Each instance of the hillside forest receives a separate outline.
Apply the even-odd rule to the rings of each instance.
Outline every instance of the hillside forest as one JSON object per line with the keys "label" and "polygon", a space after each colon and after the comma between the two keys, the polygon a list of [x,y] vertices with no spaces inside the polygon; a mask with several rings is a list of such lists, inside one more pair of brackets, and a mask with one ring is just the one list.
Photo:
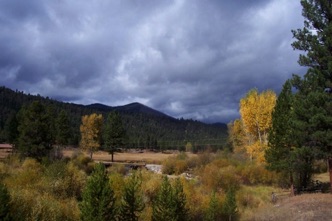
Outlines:
{"label": "hillside forest", "polygon": [[[134,103],[123,106],[113,107],[99,104],[85,105],[87,106],[61,102],[45,97],[38,95],[25,94],[19,91],[14,91],[3,86],[0,89],[0,143],[11,143],[15,140],[18,115],[23,113],[33,101],[37,101],[43,105],[50,120],[49,124],[53,139],[56,137],[56,128],[59,121],[63,124],[68,124],[66,132],[68,136],[62,143],[63,145],[78,146],[80,141],[80,132],[81,118],[86,115],[97,114],[101,114],[105,123],[110,112],[117,112],[121,117],[126,134],[123,141],[124,143],[123,148],[155,149],[159,150],[168,149],[183,149],[187,143],[191,143],[198,150],[207,145],[216,150],[225,146],[227,138],[227,125],[222,123],[212,124],[208,124],[193,120],[176,119],[138,103]],[[104,142],[102,136],[101,145],[103,146]]]}
{"label": "hillside forest", "polygon": [[[332,156],[332,6],[331,0],[301,0],[305,22],[303,28],[292,31],[294,39],[292,47],[302,53],[299,57],[299,64],[307,69],[304,76],[294,75],[284,83],[278,96],[273,90],[260,91],[254,87],[239,100],[240,118],[231,122],[226,126],[218,124],[211,125],[192,120],[176,119],[137,103],[119,107],[110,107],[99,104],[87,106],[65,103],[38,96],[29,95],[3,87],[0,90],[1,114],[0,118],[1,142],[13,144],[13,152],[0,161],[0,220],[150,220],[154,221],[187,220],[331,220],[332,216],[326,193],[331,192]],[[138,163],[161,165],[161,171],[156,173],[144,168],[129,168],[123,163],[97,162],[94,157],[97,153],[112,157],[116,154],[124,154],[131,149],[143,149],[169,155],[166,159],[157,159]],[[293,213],[291,206],[286,210],[277,210],[289,199],[299,200],[308,193],[315,193],[324,200],[319,203],[309,203]],[[70,157],[62,154],[68,149],[72,150]],[[309,205],[320,205],[313,208]]]}

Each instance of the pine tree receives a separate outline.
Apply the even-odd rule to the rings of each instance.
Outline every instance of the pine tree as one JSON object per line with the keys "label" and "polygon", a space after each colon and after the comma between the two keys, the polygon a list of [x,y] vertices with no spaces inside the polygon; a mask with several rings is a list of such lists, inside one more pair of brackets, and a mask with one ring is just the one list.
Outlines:
{"label": "pine tree", "polygon": [[125,129],[123,125],[121,117],[119,113],[112,111],[108,116],[105,127],[104,136],[104,140],[106,148],[111,154],[111,159],[113,163],[114,159],[114,153],[116,149],[116,148],[120,147],[124,144],[124,140],[126,133]]}
{"label": "pine tree", "polygon": [[218,200],[217,200],[215,192],[213,190],[213,193],[211,195],[208,209],[206,213],[205,220],[208,221],[215,221],[220,220],[220,208],[218,204]]}
{"label": "pine tree", "polygon": [[61,110],[61,111],[57,117],[56,119],[55,126],[56,131],[55,138],[56,147],[55,152],[55,157],[58,157],[62,148],[66,145],[68,145],[70,136],[71,136],[70,129],[70,123],[69,118],[67,114],[64,110]]}
{"label": "pine tree", "polygon": [[142,212],[145,206],[144,204],[142,191],[141,186],[142,180],[141,175],[135,172],[129,177],[128,181],[125,185],[120,207],[119,218],[120,221],[137,221],[139,217],[139,213]]}
{"label": "pine tree", "polygon": [[82,194],[82,202],[80,203],[81,215],[81,221],[91,221],[116,220],[116,216],[115,199],[114,193],[110,185],[109,179],[106,172],[105,166],[102,164],[97,164],[91,176],[88,180],[85,188]]}
{"label": "pine tree", "polygon": [[188,220],[188,210],[186,207],[186,196],[183,190],[183,186],[180,179],[178,177],[175,181],[174,188],[173,193],[174,191],[174,196],[175,210],[176,220],[180,221],[184,221]]}
{"label": "pine tree", "polygon": [[152,221],[175,221],[176,219],[176,209],[174,203],[173,189],[171,185],[167,176],[164,176],[163,179],[160,189],[157,194],[156,198],[153,200],[152,209]]}
{"label": "pine tree", "polygon": [[63,146],[68,144],[69,143],[69,139],[71,134],[70,129],[70,123],[68,115],[65,110],[61,110],[56,120],[56,144],[59,145]]}
{"label": "pine tree", "polygon": [[272,124],[269,136],[269,147],[266,151],[265,156],[267,163],[268,169],[273,170],[284,173],[289,175],[290,183],[292,187],[294,182],[293,177],[295,163],[294,160],[294,147],[292,123],[292,117],[293,101],[292,86],[290,81],[286,81],[280,94],[277,100],[275,108],[272,114]]}
{"label": "pine tree", "polygon": [[20,111],[19,116],[19,125],[18,129],[19,133],[17,149],[22,156],[35,158],[40,160],[44,157],[49,155],[49,153],[52,149],[52,140],[50,124],[50,117],[44,105],[38,101],[31,103],[27,108],[23,107]]}
{"label": "pine tree", "polygon": [[[332,4],[331,0],[302,0],[301,2],[303,9],[302,14],[305,19],[303,28],[292,31],[296,40],[292,45],[294,49],[303,51],[299,58],[299,64],[308,68],[307,72],[303,78],[295,75],[291,81],[297,90],[294,102],[294,140],[298,148],[306,147],[305,153],[310,155],[314,154],[316,159],[328,159],[332,157],[332,96],[331,92],[332,84]],[[331,182],[332,180],[332,165],[330,165]]]}
{"label": "pine tree", "polygon": [[18,126],[19,124],[17,120],[17,114],[15,111],[11,111],[6,121],[5,126],[6,138],[7,142],[11,144],[15,144],[17,140],[18,136]]}
{"label": "pine tree", "polygon": [[4,221],[8,221],[11,220],[10,211],[10,195],[5,185],[1,183],[0,184],[0,220]]}
{"label": "pine tree", "polygon": [[237,211],[237,206],[235,196],[235,192],[234,188],[231,188],[227,191],[225,201],[222,207],[222,213],[227,216],[228,216],[228,220],[231,221],[234,216],[236,215]]}
{"label": "pine tree", "polygon": [[166,221],[170,220],[175,221],[184,221],[189,220],[188,211],[186,208],[186,197],[183,191],[183,187],[181,182],[178,178],[175,183],[173,188],[167,176],[164,176],[160,189],[157,194],[156,198],[153,200],[152,209],[152,221]]}

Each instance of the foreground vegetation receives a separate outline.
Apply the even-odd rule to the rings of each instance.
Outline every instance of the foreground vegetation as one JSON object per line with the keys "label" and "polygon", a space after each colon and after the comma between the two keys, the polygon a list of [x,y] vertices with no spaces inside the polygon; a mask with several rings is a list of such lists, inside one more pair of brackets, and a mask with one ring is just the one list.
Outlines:
{"label": "foreground vegetation", "polygon": [[[282,190],[276,186],[282,181],[276,173],[268,171],[262,166],[247,162],[243,162],[235,156],[224,152],[210,153],[206,152],[190,157],[183,153],[163,161],[165,173],[179,174],[190,171],[193,178],[187,179],[178,175],[179,179],[170,178],[169,182],[173,188],[180,183],[179,189],[183,189],[182,201],[187,215],[186,220],[204,220],[211,216],[216,220],[231,216],[235,220],[252,214],[255,209],[271,204],[271,192],[278,192]],[[52,162],[46,161],[39,162],[31,158],[21,159],[13,155],[0,164],[0,173],[1,181],[8,190],[10,196],[9,211],[14,220],[82,220],[82,204],[87,198],[86,190],[94,174],[95,163],[88,157],[82,154],[76,154],[70,159],[57,160]],[[134,193],[140,195],[145,207],[136,213],[139,220],[153,220],[153,212],[157,202],[165,177],[148,171],[137,171],[139,187]],[[132,176],[124,176],[128,171],[122,166],[113,166],[108,169],[107,186],[112,193],[107,198],[111,200],[114,195],[114,206],[116,213],[113,218],[118,217],[120,213],[126,191],[126,184],[130,182]],[[173,173],[168,165],[169,161],[174,162]],[[231,190],[233,194],[235,201],[229,201]],[[94,183],[92,189],[96,190],[98,184]],[[226,206],[233,209],[227,211]]]}

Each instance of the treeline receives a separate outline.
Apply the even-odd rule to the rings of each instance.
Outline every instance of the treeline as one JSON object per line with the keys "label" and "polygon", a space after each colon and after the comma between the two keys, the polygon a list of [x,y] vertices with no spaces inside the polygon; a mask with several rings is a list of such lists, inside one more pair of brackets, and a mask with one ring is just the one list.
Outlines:
{"label": "treeline", "polygon": [[5,87],[0,87],[0,143],[6,143],[11,141],[10,132],[13,126],[12,122],[13,118],[17,118],[17,115],[21,108],[25,108],[34,101],[40,101],[50,112],[52,119],[56,119],[63,110],[68,117],[70,126],[68,133],[70,134],[68,142],[69,145],[78,145],[79,143],[81,134],[79,129],[82,116],[94,113],[103,115],[103,119],[107,120],[107,115],[114,110],[120,113],[126,132],[125,148],[150,148],[163,150],[164,149],[183,149],[188,142],[193,144],[195,150],[203,149],[209,147],[216,149],[222,148],[225,144],[227,136],[227,130],[225,125],[212,125],[192,120],[175,119],[151,109],[147,110],[145,106],[137,103],[130,106],[112,107],[93,105],[86,106],[56,101],[47,97],[45,98],[39,95],[28,95],[18,91],[13,91]]}
{"label": "treeline", "polygon": [[332,8],[331,1],[324,0],[320,1],[315,0],[311,1],[302,0],[301,3],[303,7],[303,14],[305,21],[303,29],[292,30],[295,40],[292,45],[294,49],[305,52],[299,56],[299,64],[307,68],[306,74],[302,77],[295,75],[284,83],[282,90],[277,99],[273,92],[267,91],[260,93],[255,89],[250,91],[240,102],[240,110],[241,118],[230,123],[230,142],[236,151],[247,153],[251,160],[265,163],[269,169],[279,172],[285,176],[290,187],[295,187],[298,191],[307,190],[312,183],[312,179],[315,169],[315,163],[319,161],[327,161],[332,176],[332,56],[332,16],[331,12]]}

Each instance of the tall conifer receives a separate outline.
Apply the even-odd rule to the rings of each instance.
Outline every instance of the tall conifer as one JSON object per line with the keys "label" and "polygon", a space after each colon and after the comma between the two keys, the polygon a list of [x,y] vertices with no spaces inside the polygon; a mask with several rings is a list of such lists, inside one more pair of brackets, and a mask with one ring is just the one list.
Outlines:
{"label": "tall conifer", "polygon": [[20,112],[19,116],[19,125],[18,129],[19,133],[17,149],[22,156],[28,157],[32,157],[40,160],[44,157],[48,155],[52,148],[52,137],[51,132],[50,117],[45,106],[39,101],[33,101],[27,108],[23,107]]}
{"label": "tall conifer", "polygon": [[[293,138],[296,143],[297,147],[304,147],[307,149],[303,152],[309,156],[314,155],[316,159],[328,159],[332,157],[332,96],[331,92],[332,84],[332,0],[302,0],[301,2],[303,9],[302,14],[305,19],[303,28],[292,31],[296,40],[292,45],[294,49],[303,51],[305,53],[300,55],[299,60],[300,65],[309,68],[303,78],[295,75],[291,81],[297,90],[294,102],[294,134]],[[332,164],[330,172],[332,176]]]}
{"label": "tall conifer", "polygon": [[121,202],[119,218],[120,221],[137,221],[139,217],[140,212],[142,212],[145,206],[144,204],[142,191],[141,188],[142,177],[136,172],[129,177],[129,178],[126,184],[125,183],[124,191]]}
{"label": "tall conifer", "polygon": [[96,165],[94,170],[92,174],[87,183],[82,195],[83,200],[80,204],[81,214],[81,221],[103,221],[116,220],[115,199],[114,193],[110,186],[109,179],[107,175],[106,170],[104,165],[100,163]]}

